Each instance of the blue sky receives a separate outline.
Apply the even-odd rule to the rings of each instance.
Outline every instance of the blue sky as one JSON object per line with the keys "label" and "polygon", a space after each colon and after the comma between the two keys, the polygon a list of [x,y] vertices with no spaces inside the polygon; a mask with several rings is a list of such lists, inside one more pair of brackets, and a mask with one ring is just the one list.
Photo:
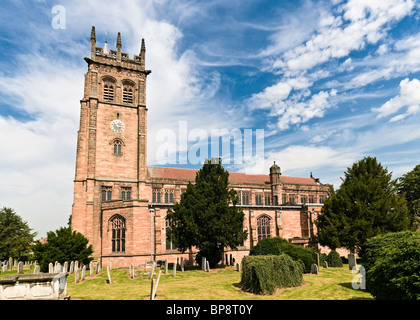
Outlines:
{"label": "blue sky", "polygon": [[[5,1],[0,4],[0,134],[3,144],[0,159],[0,206],[12,207],[41,236],[66,224],[71,211],[80,102],[83,92],[84,73],[88,70],[83,57],[90,55],[90,28],[96,26],[97,46],[103,46],[106,32],[109,47],[114,49],[117,32],[121,32],[123,49],[132,57],[139,52],[142,37],[146,42],[146,67],[153,72],[148,78],[147,99],[148,111],[148,165],[159,165],[156,155],[161,142],[157,137],[166,130],[178,133],[180,122],[188,124],[188,132],[198,129],[208,133],[213,129],[264,129],[264,153],[256,166],[253,161],[227,165],[228,170],[252,173],[267,173],[274,160],[280,166],[284,175],[308,177],[311,172],[322,181],[338,187],[347,167],[366,156],[375,156],[396,178],[413,169],[420,159],[420,53],[419,2],[409,0],[331,1],[183,1],[179,0],[129,1],[13,1]],[[58,14],[51,9],[58,4],[64,8],[65,28],[57,29],[54,20]],[[197,168],[201,165],[176,163],[169,166]],[[186,151],[177,146],[181,156]]]}

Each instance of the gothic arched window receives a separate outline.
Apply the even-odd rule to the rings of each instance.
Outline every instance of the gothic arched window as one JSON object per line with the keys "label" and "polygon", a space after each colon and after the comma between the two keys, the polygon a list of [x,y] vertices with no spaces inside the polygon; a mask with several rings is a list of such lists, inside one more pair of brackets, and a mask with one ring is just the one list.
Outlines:
{"label": "gothic arched window", "polygon": [[134,100],[134,83],[133,83],[130,81],[124,81],[123,84],[123,103],[126,104],[133,104]]}
{"label": "gothic arched window", "polygon": [[106,101],[114,101],[115,83],[115,82],[113,79],[109,78],[105,78],[103,81],[103,100]]}
{"label": "gothic arched window", "polygon": [[124,218],[118,215],[117,215],[110,220],[112,229],[112,236],[111,240],[112,244],[112,252],[118,253],[119,252],[125,252],[125,239],[126,223]]}
{"label": "gothic arched window", "polygon": [[271,221],[270,217],[263,215],[257,219],[257,229],[258,241],[263,240],[261,239],[269,238],[270,236],[270,223]]}
{"label": "gothic arched window", "polygon": [[114,155],[122,155],[122,142],[120,140],[116,139],[115,141],[114,139]]}

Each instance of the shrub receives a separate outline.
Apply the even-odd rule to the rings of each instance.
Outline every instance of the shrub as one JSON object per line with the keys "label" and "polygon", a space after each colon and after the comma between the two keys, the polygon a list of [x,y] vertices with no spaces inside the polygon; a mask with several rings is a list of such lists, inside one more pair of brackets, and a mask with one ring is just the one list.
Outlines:
{"label": "shrub", "polygon": [[242,267],[241,280],[240,284],[243,289],[258,294],[273,294],[276,288],[291,287],[299,286],[303,283],[302,266],[301,262],[293,261],[292,258],[285,254],[281,254],[279,255],[251,256],[247,256],[242,259]]}
{"label": "shrub", "polygon": [[327,261],[327,254],[324,253],[320,253],[319,256],[319,262],[321,267],[323,265],[324,261]]}
{"label": "shrub", "polygon": [[326,260],[328,264],[328,267],[343,267],[343,263],[339,253],[333,250],[328,253]]}
{"label": "shrub", "polygon": [[258,242],[256,246],[251,249],[250,254],[251,256],[258,255],[274,255],[287,254],[294,260],[303,262],[304,267],[303,272],[310,274],[311,266],[315,261],[313,254],[316,250],[312,248],[307,248],[289,243],[286,239],[278,237],[274,237],[272,238],[266,238]]}
{"label": "shrub", "polygon": [[366,290],[372,294],[376,299],[383,300],[387,299],[400,300],[420,300],[420,232],[402,231],[404,232],[390,233],[370,238],[363,247],[362,263],[366,273]]}

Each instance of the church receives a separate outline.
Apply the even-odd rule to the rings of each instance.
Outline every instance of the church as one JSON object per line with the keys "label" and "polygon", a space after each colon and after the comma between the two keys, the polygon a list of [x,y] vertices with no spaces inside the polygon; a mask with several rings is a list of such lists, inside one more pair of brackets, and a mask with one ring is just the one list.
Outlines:
{"label": "church", "polygon": [[[73,206],[71,219],[72,229],[81,233],[88,238],[94,249],[93,258],[102,260],[102,265],[106,266],[112,261],[120,266],[143,263],[147,260],[167,260],[172,263],[181,257],[192,263],[195,259],[188,253],[180,253],[167,236],[166,212],[174,203],[179,201],[189,182],[194,183],[197,170],[147,166],[147,125],[146,80],[151,71],[145,68],[146,49],[144,38],[141,43],[140,52],[131,59],[128,53],[122,52],[121,34],[117,35],[116,50],[109,49],[107,42],[103,48],[96,46],[96,33],[93,25],[90,38],[91,44],[90,57],[84,58],[88,66],[84,81],[84,92],[80,107],[80,122],[78,134]],[[297,177],[283,176],[280,168],[275,162],[266,174],[251,175],[243,173],[229,173],[229,186],[238,192],[240,206],[244,213],[244,230],[248,230],[248,239],[235,251],[225,253],[239,262],[262,239],[269,237],[283,237],[296,244],[320,248],[316,236],[317,232],[314,221],[321,210],[324,199],[328,196],[329,186],[312,177]]]}

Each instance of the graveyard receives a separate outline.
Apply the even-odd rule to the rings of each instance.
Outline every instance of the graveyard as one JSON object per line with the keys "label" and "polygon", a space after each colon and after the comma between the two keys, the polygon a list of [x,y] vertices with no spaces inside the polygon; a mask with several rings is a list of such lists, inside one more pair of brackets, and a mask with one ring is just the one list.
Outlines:
{"label": "graveyard", "polygon": [[[103,267],[99,264],[86,266],[79,265],[73,261],[64,265],[50,263],[50,274],[66,274],[66,296],[59,299],[78,300],[236,300],[368,300],[374,299],[367,291],[359,289],[353,289],[352,282],[355,276],[347,263],[339,268],[332,268],[320,267],[317,274],[311,273],[303,275],[303,285],[292,288],[279,288],[272,295],[254,294],[242,290],[239,285],[241,278],[240,265],[220,265],[210,270],[207,264],[193,266],[177,264],[174,270],[175,263],[166,263],[162,260],[159,264],[146,262],[142,264],[128,267],[119,267],[118,265]],[[34,264],[25,264],[21,263],[8,270],[3,267],[0,276],[0,287],[3,280],[19,274],[25,275],[42,276],[48,275],[39,272]]]}

